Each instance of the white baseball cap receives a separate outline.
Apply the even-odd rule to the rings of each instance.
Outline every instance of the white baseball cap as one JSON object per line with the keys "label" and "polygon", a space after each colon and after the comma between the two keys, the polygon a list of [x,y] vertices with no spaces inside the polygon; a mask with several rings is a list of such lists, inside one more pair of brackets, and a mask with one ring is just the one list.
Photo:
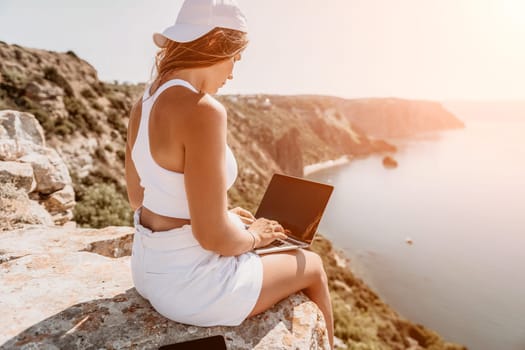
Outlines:
{"label": "white baseball cap", "polygon": [[159,47],[164,47],[168,39],[178,42],[189,42],[197,39],[217,27],[232,29],[244,32],[247,32],[246,18],[243,14],[234,0],[185,0],[179,12],[174,25],[168,27],[161,33],[153,33],[153,42]]}

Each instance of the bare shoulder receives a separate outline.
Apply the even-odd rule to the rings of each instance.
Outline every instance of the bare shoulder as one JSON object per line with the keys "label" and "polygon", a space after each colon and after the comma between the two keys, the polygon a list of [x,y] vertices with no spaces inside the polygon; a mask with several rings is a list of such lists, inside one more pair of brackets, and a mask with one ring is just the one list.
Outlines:
{"label": "bare shoulder", "polygon": [[206,133],[218,128],[225,130],[226,126],[227,115],[225,107],[213,97],[207,94],[195,94],[182,87],[167,90],[157,100],[159,114],[164,115],[165,118],[171,119],[171,121],[166,121],[165,125],[170,125],[173,120],[173,111],[176,111],[177,117],[181,123],[177,123],[177,128],[183,128],[185,136],[192,138],[200,134]]}
{"label": "bare shoulder", "polygon": [[184,142],[188,145],[190,143],[200,145],[204,142],[214,144],[218,142],[222,143],[226,143],[227,117],[226,110],[224,106],[212,97],[208,95],[204,95],[195,106],[192,112],[189,116],[187,134],[188,138]]}
{"label": "bare shoulder", "polygon": [[197,124],[206,123],[206,124],[219,125],[225,124],[227,117],[226,109],[223,105],[211,96],[207,95],[203,95],[201,99],[196,103],[193,109],[190,114],[190,122]]}

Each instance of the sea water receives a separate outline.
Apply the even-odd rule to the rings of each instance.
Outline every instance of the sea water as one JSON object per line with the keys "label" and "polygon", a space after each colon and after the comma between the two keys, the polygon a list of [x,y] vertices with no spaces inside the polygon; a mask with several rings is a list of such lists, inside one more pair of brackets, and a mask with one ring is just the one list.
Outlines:
{"label": "sea water", "polygon": [[415,139],[394,141],[400,148],[394,156],[400,165],[394,169],[384,169],[380,157],[373,156],[312,174],[309,178],[333,184],[335,189],[319,229],[351,258],[353,270],[360,276],[390,305],[404,317],[435,330],[447,340],[461,343],[474,350],[525,350],[525,119],[508,121],[482,120],[467,121],[464,129],[424,135]]}

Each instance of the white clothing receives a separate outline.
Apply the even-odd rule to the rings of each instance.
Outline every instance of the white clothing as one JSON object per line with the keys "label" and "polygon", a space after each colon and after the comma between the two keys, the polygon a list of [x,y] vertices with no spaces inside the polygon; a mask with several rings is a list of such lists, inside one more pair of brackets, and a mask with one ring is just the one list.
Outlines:
{"label": "white clothing", "polygon": [[[160,215],[171,217],[190,219],[190,216],[184,182],[184,174],[168,170],[160,166],[151,155],[148,129],[150,113],[153,105],[162,92],[173,86],[183,86],[197,93],[199,92],[191,85],[187,81],[179,79],[173,79],[164,83],[157,89],[153,95],[149,95],[149,87],[148,85],[142,99],[142,111],[138,133],[131,154],[135,167],[140,178],[140,184],[144,189],[143,206]],[[229,146],[226,144],[227,187],[230,188],[234,183],[238,173],[236,160]]]}
{"label": "white clothing", "polygon": [[[242,323],[254,308],[262,287],[263,270],[261,259],[257,254],[250,252],[233,257],[225,257],[203,249],[193,235],[191,225],[185,225],[179,228],[155,233],[141,225],[139,221],[141,207],[134,214],[135,229],[131,261],[133,282],[138,292],[151,303],[155,310],[164,316],[177,322],[199,326],[236,326]],[[231,219],[240,227],[245,227],[238,216],[229,212]]]}
{"label": "white clothing", "polygon": [[[257,301],[262,287],[263,269],[259,255],[249,252],[233,257],[225,257],[203,249],[193,235],[192,226],[188,225],[165,231],[153,232],[140,224],[141,207],[134,212],[135,232],[133,242],[131,261],[132,276],[137,292],[148,300],[157,312],[174,321],[199,326],[213,326],[217,325],[234,326],[239,325],[251,312]],[[170,86],[181,85],[197,92],[188,82],[177,79],[164,83],[149,100],[148,86],[144,95],[142,112],[139,130],[132,152],[132,156],[144,190],[143,206],[161,215],[183,218],[189,218],[188,204],[184,186],[184,174],[170,171],[158,165],[153,159],[150,153],[148,131],[149,113],[156,98]],[[232,185],[237,175],[237,162],[228,146],[226,155],[228,187]],[[238,215],[228,212],[229,219],[240,228],[244,229],[244,225]]]}

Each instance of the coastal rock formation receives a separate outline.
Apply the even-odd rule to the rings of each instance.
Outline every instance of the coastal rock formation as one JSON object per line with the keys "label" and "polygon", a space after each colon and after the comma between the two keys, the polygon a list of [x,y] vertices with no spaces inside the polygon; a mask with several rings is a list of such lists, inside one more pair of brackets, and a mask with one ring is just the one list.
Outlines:
{"label": "coastal rock formation", "polygon": [[[34,116],[30,114],[11,110],[0,111],[0,175],[2,190],[2,201],[10,204],[15,211],[23,212],[35,207],[37,202],[46,208],[55,224],[63,224],[73,217],[72,210],[75,203],[72,181],[65,163],[54,149],[46,147],[43,130]],[[49,216],[39,214],[27,223],[35,223],[50,224]],[[10,199],[7,190],[10,183],[15,188],[10,190],[12,194]],[[18,189],[23,190],[15,196],[14,194]],[[37,201],[31,205],[30,200]],[[3,220],[7,220],[4,214]],[[4,206],[2,212],[6,211]],[[37,211],[42,212],[39,208]]]}
{"label": "coastal rock formation", "polygon": [[393,157],[389,156],[385,156],[382,161],[383,166],[386,168],[396,168],[398,165],[398,163]]}
{"label": "coastal rock formation", "polygon": [[275,159],[280,168],[284,173],[295,176],[303,176],[303,170],[304,168],[302,156],[302,151],[299,138],[299,131],[295,128],[289,130],[280,138],[275,143]]}
{"label": "coastal rock formation", "polygon": [[344,111],[346,118],[358,128],[370,136],[378,138],[391,138],[408,137],[423,133],[428,132],[450,129],[463,128],[465,124],[459,120],[450,112],[445,109],[440,103],[432,101],[419,101],[407,100],[396,98],[388,98],[384,99],[357,99],[342,103],[341,107]]}
{"label": "coastal rock formation", "polygon": [[224,336],[229,349],[328,349],[328,340],[324,319],[316,305],[300,293],[287,298],[264,313],[249,319],[237,327],[211,327],[203,328],[185,325],[168,320],[156,312],[147,301],[140,296],[132,286],[129,263],[133,228],[127,227],[109,227],[101,230],[75,229],[64,227],[47,228],[37,226],[3,233],[0,238],[0,292],[2,296],[3,314],[0,320],[0,349],[40,349],[44,348],[77,349],[122,349],[126,348],[156,349],[160,346],[219,334]]}

